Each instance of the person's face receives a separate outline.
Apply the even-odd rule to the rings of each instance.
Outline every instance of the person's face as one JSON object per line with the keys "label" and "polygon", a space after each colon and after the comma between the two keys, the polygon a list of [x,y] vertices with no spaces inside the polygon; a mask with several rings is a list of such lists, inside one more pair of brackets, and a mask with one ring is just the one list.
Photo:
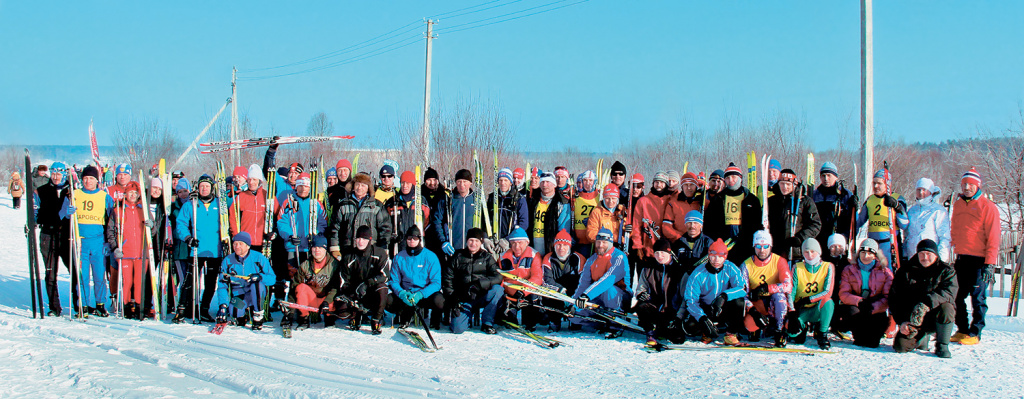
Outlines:
{"label": "person's face", "polygon": [[880,196],[884,195],[886,192],[886,185],[883,178],[873,178],[872,182],[872,186],[873,194]]}
{"label": "person's face", "polygon": [[555,175],[556,183],[557,187],[564,187],[568,180],[568,176],[560,173]]}
{"label": "person's face", "polygon": [[408,236],[406,239],[406,243],[408,248],[415,248],[419,246],[420,242],[420,238],[418,237],[412,236]]}
{"label": "person's face", "polygon": [[356,248],[360,250],[365,250],[369,244],[370,240],[369,239],[361,238],[356,238],[355,240]]}
{"label": "person's face", "polygon": [[682,185],[682,190],[685,196],[690,197],[694,196],[696,192],[697,188],[696,184],[691,182],[687,182]]}
{"label": "person's face", "polygon": [[929,251],[919,251],[918,254],[918,259],[922,266],[928,267],[935,263],[938,257],[937,255]]}
{"label": "person's face", "polygon": [[635,184],[631,184],[631,195],[634,197],[638,197],[642,195],[643,193],[643,184],[641,183],[637,183]]}
{"label": "person's face", "polygon": [[724,188],[724,180],[720,178],[714,178],[709,180],[709,185],[712,191],[716,193],[721,192]]}
{"label": "person's face", "polygon": [[289,172],[287,176],[287,180],[289,184],[294,184],[300,175],[300,171],[299,173],[297,169],[294,168],[289,170]]}
{"label": "person's face", "polygon": [[861,250],[858,254],[859,259],[861,263],[865,264],[869,264],[876,260],[876,254],[873,252],[865,250]]}
{"label": "person's face", "polygon": [[351,174],[351,170],[348,168],[342,167],[344,168],[338,169],[337,170],[337,176],[339,181],[347,181]]}
{"label": "person's face", "polygon": [[431,179],[426,179],[425,183],[426,187],[430,190],[435,190],[438,188],[439,184],[439,180],[435,178],[429,178]]}
{"label": "person's face", "polygon": [[838,181],[838,177],[836,175],[829,173],[821,173],[820,175],[822,183],[825,187],[831,187],[835,186]]}
{"label": "person's face", "polygon": [[684,224],[687,230],[688,237],[694,238],[698,236],[702,233],[702,224],[697,222],[688,222]]}
{"label": "person's face", "polygon": [[608,253],[613,247],[612,242],[604,240],[599,240],[595,242],[595,246],[596,252],[600,255],[604,255]]}
{"label": "person's face", "polygon": [[524,178],[515,178],[514,176],[514,182],[516,186],[517,187],[521,187],[523,184],[525,180]]}
{"label": "person's face", "polygon": [[150,187],[150,197],[157,198],[161,197],[162,195],[162,188],[154,185]]}
{"label": "person's face", "polygon": [[583,181],[583,186],[585,190],[589,192],[594,190],[595,186],[595,179],[591,178],[584,178]]}
{"label": "person's face", "polygon": [[665,265],[670,263],[671,259],[671,253],[664,251],[655,251],[654,256],[655,260],[660,264]]}
{"label": "person's face", "polygon": [[561,243],[554,244],[554,248],[556,255],[560,258],[566,258],[570,253],[571,247],[569,244]]}
{"label": "person's face", "polygon": [[326,248],[317,246],[319,247],[313,247],[312,249],[312,253],[315,260],[319,262],[323,260],[326,256],[327,251]]}
{"label": "person's face", "polygon": [[792,193],[794,189],[794,183],[790,181],[779,181],[777,184],[779,188],[780,193],[784,195],[787,195]]}
{"label": "person's face", "polygon": [[50,171],[50,179],[55,182],[58,182],[62,180],[64,175],[59,171],[55,169]]}
{"label": "person's face", "polygon": [[329,187],[336,185],[339,181],[338,177],[336,176],[329,176],[325,179],[328,186]]}
{"label": "person's face", "polygon": [[726,256],[718,254],[709,254],[708,257],[709,262],[714,268],[719,269],[723,267]]}
{"label": "person's face", "polygon": [[234,175],[232,180],[236,186],[241,186],[242,182],[247,182],[248,180],[246,175]]}
{"label": "person's face", "polygon": [[[93,190],[97,189],[98,185],[98,179],[94,177],[90,176],[87,176],[82,179],[84,187],[87,190]],[[51,172],[51,176],[53,175]]]}
{"label": "person's face", "polygon": [[546,196],[550,196],[554,194],[555,188],[555,184],[549,181],[546,181],[541,183],[541,190],[543,195]]}
{"label": "person's face", "polygon": [[469,180],[461,179],[456,181],[456,187],[461,196],[465,196],[469,193],[472,187],[472,182]]}
{"label": "person's face", "polygon": [[679,180],[670,178],[668,182],[668,186],[673,188],[678,187],[679,183]]}
{"label": "person's face", "polygon": [[610,175],[610,182],[615,185],[620,186],[624,183],[625,179],[625,173],[621,172],[612,172]]}
{"label": "person's face", "polygon": [[725,181],[728,186],[733,187],[739,185],[741,182],[741,177],[737,175],[731,175],[727,177],[726,176]]}
{"label": "person's face", "polygon": [[661,191],[665,189],[667,185],[667,183],[661,180],[657,180],[652,183],[652,189],[656,191]]}
{"label": "person's face", "polygon": [[394,175],[388,174],[385,174],[381,175],[381,182],[383,186],[389,188],[394,186]]}
{"label": "person's face", "polygon": [[172,178],[172,179],[171,183],[172,187],[176,187],[177,184],[180,179],[181,178]]}
{"label": "person's face", "polygon": [[773,181],[778,180],[778,179],[780,175],[780,170],[774,169],[769,169],[768,174],[768,179],[769,181]]}
{"label": "person's face", "polygon": [[839,257],[840,256],[847,251],[846,250],[842,245],[833,245],[829,247],[829,248],[831,256],[835,257]]}
{"label": "person's face", "polygon": [[136,190],[129,190],[125,195],[125,197],[129,203],[134,203],[138,202],[139,198],[139,192]]}
{"label": "person's face", "polygon": [[523,255],[524,252],[528,246],[528,240],[516,240],[510,242],[510,249],[515,257],[519,257]]}
{"label": "person's face", "polygon": [[411,182],[402,182],[401,185],[401,193],[403,194],[407,194],[411,193],[414,187],[415,183]]}
{"label": "person's face", "polygon": [[256,178],[249,178],[248,181],[248,188],[255,191],[260,185],[261,184],[261,180]]}
{"label": "person's face", "polygon": [[535,175],[532,177],[530,181],[530,188],[531,190],[536,189],[540,187],[539,177]]}
{"label": "person's face", "polygon": [[176,191],[176,194],[179,199],[187,199],[189,195],[189,190],[183,189]]}
{"label": "person's face", "polygon": [[210,195],[212,191],[212,187],[210,183],[206,182],[202,182],[204,183],[200,183],[198,187],[199,191],[199,195],[205,197]]}
{"label": "person's face", "polygon": [[602,200],[604,204],[607,209],[614,210],[617,206],[619,202],[619,197],[614,195],[611,195],[607,196]]}
{"label": "person's face", "polygon": [[353,190],[357,198],[362,198],[366,196],[368,192],[368,187],[366,184],[362,183],[357,183],[356,185],[355,183]]}
{"label": "person's face", "polygon": [[920,200],[928,197],[931,196],[931,192],[929,190],[922,188],[917,188],[915,191],[916,199]]}
{"label": "person's face", "polygon": [[756,255],[759,259],[766,259],[770,256],[771,252],[771,245],[763,244],[758,244],[754,246],[754,251]]}
{"label": "person's face", "polygon": [[512,184],[508,179],[503,177],[498,180],[499,190],[502,192],[507,192],[511,189],[512,185]]}
{"label": "person's face", "polygon": [[304,185],[300,185],[295,187],[295,190],[298,197],[303,198],[308,198],[310,194],[311,188],[308,186]]}
{"label": "person's face", "polygon": [[250,247],[241,241],[233,241],[232,244],[233,253],[240,257],[243,257],[247,255]]}
{"label": "person's face", "polygon": [[803,252],[805,260],[806,259],[816,259],[820,256],[820,252],[818,251],[812,250],[808,249],[810,250],[804,250]]}
{"label": "person's face", "polygon": [[131,180],[131,176],[129,174],[125,173],[121,173],[116,176],[116,181],[118,185],[126,185]]}
{"label": "person's face", "polygon": [[481,240],[474,238],[468,238],[466,244],[467,248],[470,252],[474,254],[478,252],[482,246],[482,244]]}
{"label": "person's face", "polygon": [[962,182],[961,185],[962,193],[964,196],[969,198],[974,196],[977,192],[979,190],[979,186],[973,183],[967,182]]}

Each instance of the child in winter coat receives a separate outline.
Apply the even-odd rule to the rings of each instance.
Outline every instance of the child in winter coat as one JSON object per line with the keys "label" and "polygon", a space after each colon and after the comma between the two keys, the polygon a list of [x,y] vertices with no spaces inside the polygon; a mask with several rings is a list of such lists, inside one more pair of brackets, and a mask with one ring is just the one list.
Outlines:
{"label": "child in winter coat", "polygon": [[14,172],[11,177],[11,180],[8,187],[8,191],[12,196],[12,202],[14,209],[20,209],[21,197],[24,196],[25,190],[25,186],[18,172]]}

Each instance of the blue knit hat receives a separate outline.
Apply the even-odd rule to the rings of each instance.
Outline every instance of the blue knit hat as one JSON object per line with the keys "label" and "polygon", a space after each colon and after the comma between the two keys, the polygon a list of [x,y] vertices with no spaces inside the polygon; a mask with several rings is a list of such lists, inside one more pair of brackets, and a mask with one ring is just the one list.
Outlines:
{"label": "blue knit hat", "polygon": [[337,177],[337,172],[335,167],[330,167],[326,172],[325,178],[326,177]]}
{"label": "blue knit hat", "polygon": [[696,222],[697,223],[703,224],[703,216],[701,212],[697,210],[690,210],[685,216],[684,223]]}
{"label": "blue knit hat", "polygon": [[824,163],[823,163],[820,169],[819,174],[823,174],[828,173],[832,174],[838,177],[838,170],[835,164],[831,162],[826,162]]}
{"label": "blue knit hat", "polygon": [[324,236],[320,235],[316,235],[313,240],[313,244],[312,247],[328,248],[328,242],[326,238]]}
{"label": "blue knit hat", "polygon": [[873,178],[880,178],[884,179],[885,177],[885,170],[883,169],[879,169],[874,173]]}
{"label": "blue knit hat", "polygon": [[57,161],[58,162],[53,162],[50,167],[50,171],[57,170],[61,173],[66,173],[66,166],[64,163]]}
{"label": "blue knit hat", "polygon": [[243,231],[238,233],[232,238],[232,242],[235,242],[240,241],[244,243],[248,246],[251,246],[251,238],[248,232]]}
{"label": "blue knit hat", "polygon": [[609,229],[605,228],[601,228],[597,234],[596,241],[607,241],[612,242],[613,240],[612,232]]}
{"label": "blue knit hat", "polygon": [[180,178],[177,183],[175,187],[175,191],[185,190],[187,191],[191,191],[191,189],[189,181],[185,178]]}
{"label": "blue knit hat", "polygon": [[525,231],[520,227],[516,227],[506,238],[509,242],[521,240],[528,241],[529,239]]}
{"label": "blue knit hat", "polygon": [[781,162],[776,159],[772,159],[769,161],[768,168],[769,170],[773,169],[776,170],[780,170],[782,169]]}
{"label": "blue knit hat", "polygon": [[502,177],[507,178],[510,182],[514,182],[512,170],[506,167],[507,168],[503,168],[498,172],[497,179],[504,178]]}
{"label": "blue knit hat", "polygon": [[119,174],[124,173],[128,174],[130,176],[132,172],[131,164],[123,163],[118,165],[117,165],[115,169],[115,176]]}

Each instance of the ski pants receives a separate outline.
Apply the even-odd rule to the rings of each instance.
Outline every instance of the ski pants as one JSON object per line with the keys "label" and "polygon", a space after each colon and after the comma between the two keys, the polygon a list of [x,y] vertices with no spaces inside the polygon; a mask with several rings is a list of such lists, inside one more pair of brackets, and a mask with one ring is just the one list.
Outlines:
{"label": "ski pants", "polygon": [[[588,301],[610,309],[621,310],[627,294],[625,290],[616,285],[614,285],[602,293]],[[573,316],[570,321],[576,324],[587,325],[593,328],[600,327],[594,322]],[[581,316],[593,316],[593,312],[587,309],[580,309],[576,313]],[[607,325],[612,329],[619,329],[615,324]]]}
{"label": "ski pants", "polygon": [[638,325],[646,331],[652,331],[656,330],[660,332],[666,331],[669,322],[675,318],[676,311],[669,306],[665,305],[659,305],[649,302],[640,302],[632,308],[638,317]]}
{"label": "ski pants", "polygon": [[[69,239],[61,234],[51,234],[40,232],[39,237],[39,246],[45,268],[45,284],[49,306],[49,309],[56,312],[60,312],[62,308],[59,296],[58,283],[58,273],[59,271],[58,260],[62,261],[68,268],[71,271]],[[74,304],[78,301],[79,297],[78,282],[79,284],[79,276],[75,273],[71,273],[71,288],[73,297],[71,307],[74,308]]]}
{"label": "ski pants", "polygon": [[[929,334],[936,331],[939,324],[949,324],[954,322],[955,314],[956,311],[953,304],[949,303],[942,303],[937,307],[932,309],[925,315],[923,323],[916,333],[911,336],[906,336],[899,332],[894,339],[893,344],[894,350],[899,353],[912,351],[917,348],[922,339],[927,339]],[[943,341],[948,344],[950,336],[945,336]],[[942,342],[940,338],[936,338],[937,342]]]}
{"label": "ski pants", "polygon": [[454,312],[450,326],[451,333],[460,334],[468,330],[473,314],[477,311],[482,308],[481,320],[481,324],[493,326],[497,309],[504,292],[503,285],[498,284],[493,286],[483,295],[477,297],[475,301],[463,303],[459,304],[459,311]]}
{"label": "ski pants", "polygon": [[766,317],[770,319],[769,324],[765,322],[765,327],[773,327],[772,332],[783,331],[785,323],[785,318],[788,308],[788,294],[784,293],[774,293],[767,297],[751,300],[753,306],[749,309],[745,317],[744,322],[747,331],[753,333],[761,328],[755,319]]}
{"label": "ski pants", "polygon": [[91,237],[81,239],[81,259],[82,263],[81,272],[83,283],[84,306],[93,307],[99,304],[105,304],[109,299],[109,295],[105,273],[106,247],[102,237]]}
{"label": "ski pants", "polygon": [[[794,337],[800,335],[804,327],[808,323],[818,323],[817,333],[828,333],[835,308],[835,303],[829,298],[823,304],[813,303],[811,307],[799,309],[795,311],[795,317],[791,322],[789,328],[789,336]],[[888,327],[888,321],[885,326]]]}
{"label": "ski pants", "polygon": [[228,312],[229,316],[236,318],[245,316],[247,309],[251,307],[254,313],[263,312],[264,297],[268,294],[267,286],[261,281],[254,284],[247,282],[233,287],[231,291],[231,296],[228,306]]}
{"label": "ski pants", "polygon": [[[385,283],[380,283],[374,287],[369,287],[365,296],[358,298],[352,293],[348,297],[360,303],[368,310],[373,313],[368,315],[372,320],[383,320],[385,308],[388,304],[389,289]],[[342,302],[334,309],[338,318],[346,319],[351,318],[356,311],[349,303]]]}
{"label": "ski pants", "polygon": [[143,303],[142,298],[142,288],[144,281],[143,276],[146,272],[146,264],[144,259],[121,258],[120,263],[123,293],[121,303],[126,304],[133,302],[139,304]]}
{"label": "ski pants", "polygon": [[889,326],[889,318],[886,312],[873,313],[861,312],[858,306],[841,304],[836,307],[832,325],[839,331],[849,331],[853,333],[854,344],[860,346],[873,347],[878,347],[881,340]]}
{"label": "ski pants", "polygon": [[[296,298],[296,303],[302,305],[319,308],[326,299],[318,296],[308,284],[299,284],[292,288],[293,291]],[[308,316],[310,312],[299,308],[297,311],[302,317]],[[334,310],[334,303],[329,303],[329,310],[333,312]]]}
{"label": "ski pants", "polygon": [[12,200],[13,208],[16,209],[20,209],[21,197],[13,197]]}
{"label": "ski pants", "polygon": [[[983,275],[987,266],[984,262],[984,258],[970,255],[957,255],[954,267],[959,288],[955,298],[955,320],[957,331],[974,336],[980,336],[985,326],[985,316],[987,312],[987,288],[988,282],[984,280]],[[971,299],[972,316],[969,323],[966,305],[966,299],[969,295]]]}
{"label": "ski pants", "polygon": [[420,309],[428,309],[440,313],[444,308],[444,298],[441,292],[436,292],[430,296],[419,301],[415,308],[408,305],[400,299],[397,295],[391,294],[389,301],[390,310],[403,322],[409,321],[414,315],[412,314]]}
{"label": "ski pants", "polygon": [[893,261],[892,248],[892,239],[891,234],[887,231],[883,232],[868,232],[867,236],[877,242],[879,249],[878,257],[886,259],[888,261],[890,270],[895,272],[895,266]]}

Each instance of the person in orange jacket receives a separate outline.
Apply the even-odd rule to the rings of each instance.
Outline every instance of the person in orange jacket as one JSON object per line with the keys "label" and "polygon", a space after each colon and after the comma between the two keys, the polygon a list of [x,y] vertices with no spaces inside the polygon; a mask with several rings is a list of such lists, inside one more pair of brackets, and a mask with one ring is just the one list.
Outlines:
{"label": "person in orange jacket", "polygon": [[603,198],[599,206],[594,209],[590,214],[587,225],[587,234],[588,238],[591,242],[595,242],[600,229],[605,228],[612,232],[613,242],[616,247],[622,248],[624,234],[631,233],[632,229],[626,216],[624,207],[619,204],[619,187],[612,184],[607,184],[602,191]]}
{"label": "person in orange jacket", "polygon": [[678,195],[667,198],[664,203],[664,211],[661,223],[662,234],[672,242],[679,240],[686,233],[685,222],[686,215],[691,211],[702,211],[703,195],[699,195],[697,191],[697,177],[692,172],[688,172],[681,177],[682,188]]}
{"label": "person in orange jacket", "polygon": [[[500,258],[498,266],[500,271],[506,272],[528,280],[538,285],[544,285],[544,271],[542,265],[541,256],[530,247],[530,240],[525,231],[520,227],[516,227],[507,237],[510,247]],[[518,284],[517,282],[508,278],[504,278],[502,284],[505,289],[504,307],[499,305],[499,309],[504,308],[504,320],[510,319],[515,320],[519,309],[523,310],[521,325],[532,331],[541,320],[542,314],[534,305],[540,303],[540,298],[536,295],[530,294],[509,286]]]}
{"label": "person in orange jacket", "polygon": [[658,171],[654,176],[650,192],[639,199],[633,205],[633,210],[631,221],[635,221],[639,230],[636,234],[631,234],[632,248],[638,251],[638,259],[651,259],[654,255],[654,244],[662,234],[659,232],[663,217],[663,212],[670,197],[667,187],[667,174]]}
{"label": "person in orange jacket", "polygon": [[139,184],[133,180],[124,185],[124,200],[116,205],[107,223],[105,238],[112,250],[112,256],[115,267],[120,266],[121,288],[121,302],[124,307],[124,318],[139,318],[142,314],[141,310],[143,278],[147,256],[145,243],[143,239],[146,219],[140,201],[140,192]]}
{"label": "person in orange jacket", "polygon": [[[965,345],[972,345],[980,342],[981,333],[985,325],[985,316],[987,309],[987,286],[994,281],[994,270],[998,257],[1001,233],[999,210],[995,204],[983,195],[981,175],[972,167],[961,179],[961,194],[953,206],[951,221],[951,240],[956,257],[954,263],[959,288],[955,300],[955,322],[958,330],[950,340]],[[971,296],[973,314],[970,324],[967,317],[966,296]]]}

